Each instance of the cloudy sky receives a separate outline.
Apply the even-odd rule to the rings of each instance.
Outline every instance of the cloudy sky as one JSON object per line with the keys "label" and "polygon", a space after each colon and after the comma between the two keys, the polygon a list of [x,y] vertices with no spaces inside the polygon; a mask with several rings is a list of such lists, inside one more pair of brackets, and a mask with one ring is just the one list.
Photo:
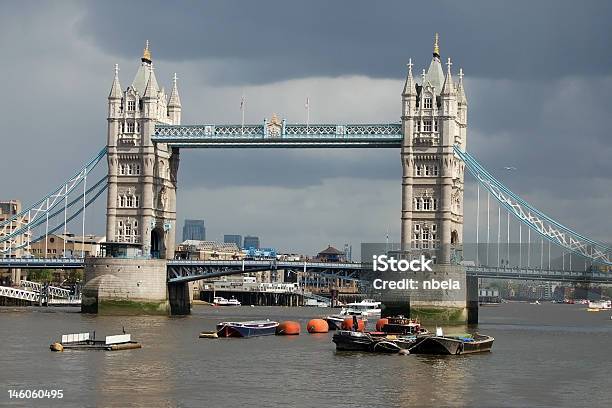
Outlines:
{"label": "cloudy sky", "polygon": [[[455,69],[464,68],[469,108],[468,149],[513,190],[561,222],[600,241],[612,241],[612,140],[609,123],[612,105],[612,55],[610,51],[612,3],[600,1],[573,2],[569,1],[436,1],[411,4],[405,1],[221,1],[210,2],[118,1],[91,2],[0,2],[0,115],[1,123],[0,197],[31,203],[70,175],[105,144],[106,102],[115,63],[119,63],[122,86],[131,84],[146,39],[150,41],[158,81],[169,89],[173,72],[178,72],[184,123],[240,123],[240,95],[247,95],[246,122],[260,123],[274,112],[289,122],[305,122],[304,100],[309,96],[311,123],[398,122],[401,92],[407,59],[411,57],[418,72],[430,63],[433,34],[439,31],[442,58],[452,57]],[[260,235],[263,245],[313,254],[330,243],[336,246],[383,241],[388,230],[392,242],[399,239],[401,169],[398,150],[203,150],[181,151],[178,218],[205,218],[208,239],[221,239],[224,233]],[[470,180],[466,194],[466,242],[474,240],[475,187]],[[104,201],[88,211],[87,232],[103,233]],[[503,170],[506,165],[518,168],[510,173]]]}

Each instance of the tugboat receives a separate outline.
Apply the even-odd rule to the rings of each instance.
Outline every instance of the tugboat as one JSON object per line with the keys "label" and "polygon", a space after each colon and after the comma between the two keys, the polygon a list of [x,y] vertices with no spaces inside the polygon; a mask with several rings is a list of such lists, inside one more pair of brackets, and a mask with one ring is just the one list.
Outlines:
{"label": "tugboat", "polygon": [[[389,334],[410,335],[425,335],[429,334],[428,330],[421,326],[419,320],[407,318],[402,315],[386,317],[387,322],[383,324],[379,331]],[[380,320],[383,322],[385,320]]]}
{"label": "tugboat", "polygon": [[[279,323],[275,321],[265,320],[259,321],[231,322],[222,322],[216,325],[217,330],[216,333],[217,337],[252,337],[259,336],[274,335],[277,327]],[[201,334],[200,337],[206,337]]]}

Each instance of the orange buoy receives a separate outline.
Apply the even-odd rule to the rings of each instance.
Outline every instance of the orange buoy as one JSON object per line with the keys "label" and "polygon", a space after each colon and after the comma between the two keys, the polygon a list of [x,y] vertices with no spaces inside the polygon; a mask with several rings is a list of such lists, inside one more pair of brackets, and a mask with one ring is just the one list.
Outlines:
{"label": "orange buoy", "polygon": [[[354,330],[353,324],[354,324],[353,320],[355,320],[351,317],[349,317],[344,319],[341,326],[343,330]],[[365,321],[361,319],[357,319],[358,324],[357,331],[361,332],[365,331]]]}
{"label": "orange buoy", "polygon": [[292,321],[283,321],[277,326],[275,335],[299,335],[300,333],[300,325],[298,322]]}
{"label": "orange buoy", "polygon": [[307,327],[307,331],[310,333],[327,333],[329,330],[329,326],[326,320],[322,319],[313,319],[308,322]]}
{"label": "orange buoy", "polygon": [[384,326],[388,324],[388,319],[386,318],[382,318],[378,320],[376,324],[376,331],[382,331],[384,327]]}

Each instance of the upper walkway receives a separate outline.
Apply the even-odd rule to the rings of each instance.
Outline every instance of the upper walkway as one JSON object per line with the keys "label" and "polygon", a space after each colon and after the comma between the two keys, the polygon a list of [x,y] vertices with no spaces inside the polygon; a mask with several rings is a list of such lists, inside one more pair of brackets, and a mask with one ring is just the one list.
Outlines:
{"label": "upper walkway", "polygon": [[331,147],[344,148],[396,148],[401,147],[403,138],[401,124],[347,124],[343,125],[329,124],[287,124],[283,121],[273,121],[258,125],[156,125],[154,134],[151,138],[152,142],[163,143],[176,147],[227,148],[325,148]]}

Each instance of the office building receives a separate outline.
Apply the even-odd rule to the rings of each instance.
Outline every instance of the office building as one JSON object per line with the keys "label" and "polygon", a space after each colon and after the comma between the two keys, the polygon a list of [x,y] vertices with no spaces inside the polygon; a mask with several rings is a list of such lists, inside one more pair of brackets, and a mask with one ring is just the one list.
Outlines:
{"label": "office building", "polygon": [[242,248],[242,237],[241,235],[231,234],[227,234],[225,235],[224,236],[224,243],[234,243],[238,248]]}
{"label": "office building", "polygon": [[206,239],[204,220],[194,220],[186,219],[184,223],[183,230],[183,241],[192,240],[205,241]]}

